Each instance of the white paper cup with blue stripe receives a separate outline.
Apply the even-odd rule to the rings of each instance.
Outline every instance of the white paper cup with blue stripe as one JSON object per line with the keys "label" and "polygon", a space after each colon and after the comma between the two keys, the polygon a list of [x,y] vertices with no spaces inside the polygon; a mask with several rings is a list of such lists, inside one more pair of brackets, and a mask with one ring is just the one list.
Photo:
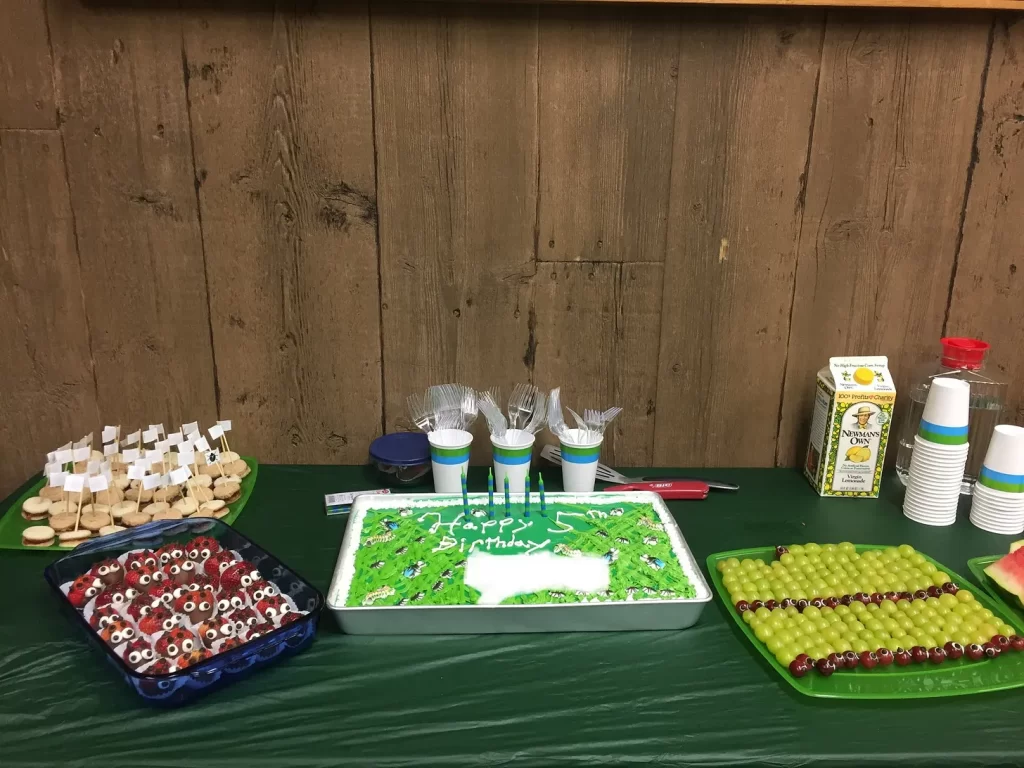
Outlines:
{"label": "white paper cup with blue stripe", "polygon": [[[596,473],[599,460],[600,448],[603,441],[603,436],[595,442],[567,442],[560,438],[560,445],[562,464],[563,487],[566,492],[584,493],[593,492],[595,488]],[[576,429],[568,429],[564,434],[572,440],[577,439],[582,440],[585,431]]]}
{"label": "white paper cup with blue stripe", "polygon": [[1024,499],[1024,427],[1009,425],[998,425],[994,429],[984,462],[976,482],[994,491],[1008,494],[1021,494]]}
{"label": "white paper cup with blue stripe", "polygon": [[443,429],[427,433],[430,446],[435,493],[462,494],[462,474],[468,472],[471,445],[473,437],[469,431],[454,429]]}
{"label": "white paper cup with blue stripe", "polygon": [[495,493],[504,494],[504,481],[508,477],[510,493],[525,493],[525,480],[530,471],[535,435],[523,430],[509,430],[502,440],[491,436],[493,451],[493,463],[495,482]]}
{"label": "white paper cup with blue stripe", "polygon": [[918,436],[937,445],[954,446],[966,445],[968,441],[968,430],[970,395],[970,386],[968,382],[956,379],[935,378],[931,383],[919,427]]}

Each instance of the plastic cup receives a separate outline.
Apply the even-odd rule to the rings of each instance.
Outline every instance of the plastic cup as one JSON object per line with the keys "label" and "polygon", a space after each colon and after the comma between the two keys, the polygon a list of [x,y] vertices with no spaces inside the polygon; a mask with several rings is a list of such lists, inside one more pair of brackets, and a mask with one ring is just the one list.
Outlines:
{"label": "plastic cup", "polygon": [[966,456],[969,450],[969,444],[953,445],[947,445],[930,442],[919,435],[915,437],[915,445],[912,457],[916,454],[939,459],[944,459],[963,456]]}
{"label": "plastic cup", "polygon": [[430,443],[432,467],[435,492],[462,494],[462,475],[468,472],[470,449],[473,437],[468,431],[455,429],[443,429],[428,433],[428,438]]}
{"label": "plastic cup", "polygon": [[932,381],[924,408],[918,434],[922,438],[933,443],[945,445],[962,445],[967,443],[970,395],[970,384],[964,380],[936,378]]}
{"label": "plastic cup", "polygon": [[493,466],[496,492],[504,493],[504,480],[508,477],[510,493],[525,493],[525,480],[530,471],[532,452],[536,436],[523,430],[509,430],[504,440],[500,440],[491,435],[493,451]]}
{"label": "plastic cup", "polygon": [[935,527],[944,527],[949,526],[955,523],[955,516],[951,519],[933,519],[916,516],[905,512],[905,516],[909,519],[915,522]]}
{"label": "plastic cup", "polygon": [[1019,524],[1010,523],[1006,524],[989,520],[977,515],[973,511],[969,519],[974,526],[991,533],[1007,535],[1015,535],[1024,532],[1024,520]]}
{"label": "plastic cup", "polygon": [[[568,492],[584,493],[593,492],[595,487],[596,474],[603,437],[594,442],[578,443],[570,443],[560,440],[562,464],[563,489]],[[580,438],[584,431],[576,429],[566,430],[566,434],[572,438]]]}
{"label": "plastic cup", "polygon": [[978,476],[977,483],[997,491],[1014,494],[1024,494],[1024,427],[1009,425],[998,425],[994,429],[984,462]]}
{"label": "plastic cup", "polygon": [[1017,509],[1017,508],[1024,509],[1024,494],[1010,494],[991,489],[986,486],[976,484],[974,488],[974,494],[975,499],[981,499],[985,503],[998,508]]}

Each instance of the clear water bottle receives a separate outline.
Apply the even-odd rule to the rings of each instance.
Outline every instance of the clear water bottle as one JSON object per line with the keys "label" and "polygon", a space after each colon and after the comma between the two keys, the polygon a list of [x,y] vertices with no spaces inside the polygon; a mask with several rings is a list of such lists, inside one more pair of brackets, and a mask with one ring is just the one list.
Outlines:
{"label": "clear water bottle", "polygon": [[969,452],[961,488],[961,494],[971,494],[994,428],[1001,420],[1008,388],[1007,382],[996,380],[985,373],[985,363],[991,345],[981,340],[966,338],[943,338],[941,359],[918,371],[912,382],[909,398],[909,410],[902,424],[896,462],[896,468],[901,481],[906,484],[916,436],[931,383],[937,377],[954,378],[966,381],[971,385],[969,428]]}

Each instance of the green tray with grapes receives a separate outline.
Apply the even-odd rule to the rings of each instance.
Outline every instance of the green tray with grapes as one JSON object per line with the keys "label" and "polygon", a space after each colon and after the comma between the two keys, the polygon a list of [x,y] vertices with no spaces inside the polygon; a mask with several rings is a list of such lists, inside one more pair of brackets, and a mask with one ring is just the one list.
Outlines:
{"label": "green tray with grapes", "polygon": [[707,560],[711,580],[741,630],[767,662],[795,689],[809,696],[846,699],[900,699],[954,696],[1024,687],[1024,619],[949,569],[910,546],[858,545],[845,542],[838,544],[810,544],[745,549],[711,554]]}
{"label": "green tray with grapes", "polygon": [[968,567],[978,583],[1006,613],[1016,618],[1018,625],[1024,624],[1024,606],[1019,598],[1003,589],[985,573],[985,569],[993,563],[1001,559],[1004,555],[990,555],[968,559]]}

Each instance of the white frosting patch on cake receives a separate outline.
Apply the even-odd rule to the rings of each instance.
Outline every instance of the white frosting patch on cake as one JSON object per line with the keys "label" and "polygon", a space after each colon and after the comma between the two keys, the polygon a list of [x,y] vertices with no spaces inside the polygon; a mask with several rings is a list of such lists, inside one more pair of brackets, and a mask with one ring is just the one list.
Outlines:
{"label": "white frosting patch on cake", "polygon": [[497,605],[511,597],[548,590],[580,591],[589,593],[607,590],[610,582],[609,563],[600,556],[590,556],[566,557],[547,552],[513,555],[493,555],[483,552],[475,551],[470,554],[467,560],[464,580],[467,585],[476,589],[481,593],[478,605]]}

